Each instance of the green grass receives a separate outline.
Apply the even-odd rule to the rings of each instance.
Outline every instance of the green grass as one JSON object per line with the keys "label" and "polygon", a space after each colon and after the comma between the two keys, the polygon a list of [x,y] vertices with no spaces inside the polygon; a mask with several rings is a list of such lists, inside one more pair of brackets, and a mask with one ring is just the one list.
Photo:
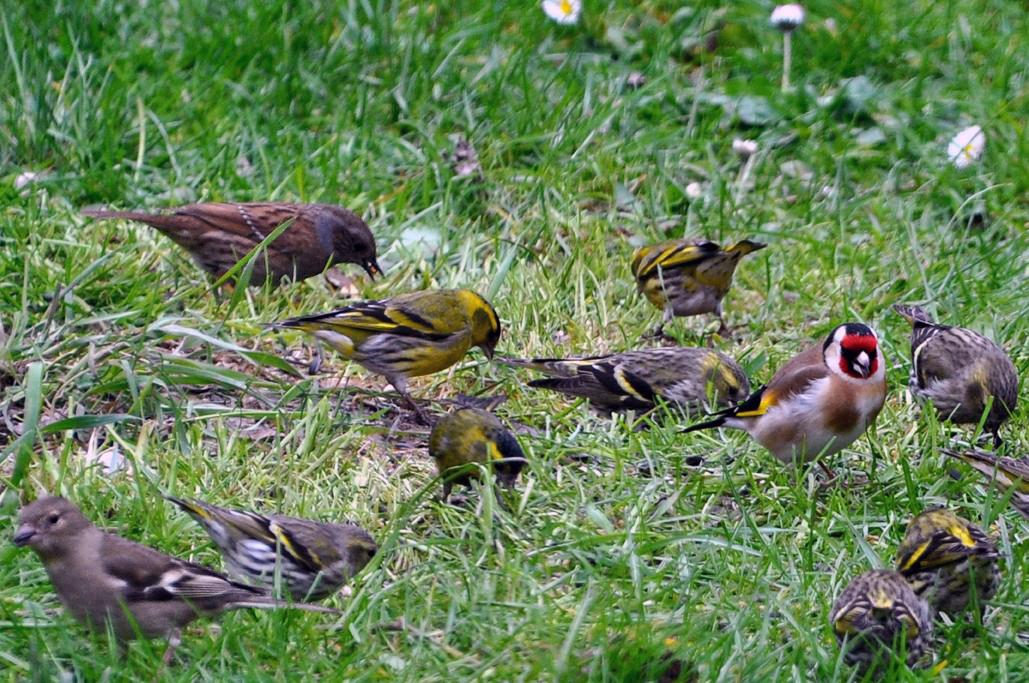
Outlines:
{"label": "green grass", "polygon": [[[218,566],[218,556],[196,525],[160,501],[160,491],[311,517],[356,519],[382,542],[381,558],[355,581],[340,620],[300,613],[234,614],[189,630],[170,679],[493,680],[645,680],[659,677],[666,645],[706,680],[844,680],[857,675],[841,662],[826,619],[833,599],[855,574],[891,562],[908,517],[931,504],[947,504],[991,529],[1005,559],[1005,579],[981,626],[940,625],[934,648],[943,673],[893,668],[897,680],[1017,680],[1029,667],[1029,526],[972,472],[936,452],[951,434],[906,397],[908,332],[891,303],[927,300],[944,321],[979,329],[1008,347],[1023,378],[1029,365],[1029,140],[1026,127],[1029,21],[1020,2],[814,2],[794,42],[793,93],[779,92],[781,37],[766,24],[771,3],[588,2],[582,26],[565,29],[547,21],[534,2],[223,2],[100,2],[4,3],[0,12],[0,399],[4,535],[12,530],[16,499],[45,490],[71,496],[97,522],[159,549]],[[308,359],[301,337],[264,332],[262,323],[343,303],[321,279],[219,299],[183,252],[145,226],[85,221],[76,212],[85,205],[159,208],[193,200],[333,201],[362,213],[375,231],[388,277],[373,284],[352,271],[363,298],[428,287],[467,286],[489,295],[506,325],[499,352],[514,356],[590,354],[636,347],[659,314],[637,295],[628,272],[629,253],[641,242],[690,234],[722,240],[751,236],[772,245],[744,262],[725,307],[738,341],[721,345],[761,384],[784,360],[844,320],[863,320],[881,331],[890,363],[888,400],[874,432],[832,460],[836,469],[870,477],[870,486],[820,489],[817,471],[787,469],[739,433],[680,436],[676,422],[641,431],[591,415],[584,406],[524,388],[525,375],[472,354],[461,368],[413,383],[422,398],[507,394],[499,414],[518,426],[532,465],[503,507],[484,489],[467,508],[440,505],[422,430],[399,427],[383,382],[332,356],[322,376],[290,375],[275,358]],[[133,680],[154,675],[164,644],[134,645],[123,659],[114,644],[84,635],[59,608],[37,558],[6,544],[0,552],[0,672],[5,680]],[[982,164],[958,172],[945,159],[946,140],[972,122],[984,126],[989,139]],[[475,144],[484,177],[456,177],[449,160],[455,134]],[[1029,452],[1025,386],[1020,409],[1004,433],[1012,453]],[[735,137],[754,138],[761,146],[745,184],[730,144]],[[670,326],[689,345],[715,324],[693,318]],[[107,473],[96,458],[118,453],[128,466]],[[25,170],[44,175],[19,191],[13,181]],[[704,35],[721,26],[715,52],[703,51]],[[625,86],[634,71],[647,79],[638,90]],[[704,184],[701,199],[686,196],[691,181]]]}

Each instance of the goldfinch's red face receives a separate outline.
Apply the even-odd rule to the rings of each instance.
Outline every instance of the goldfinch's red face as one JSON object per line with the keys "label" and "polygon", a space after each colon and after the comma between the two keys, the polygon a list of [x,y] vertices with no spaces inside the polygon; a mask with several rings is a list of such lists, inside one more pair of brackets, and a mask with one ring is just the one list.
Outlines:
{"label": "goldfinch's red face", "polygon": [[848,323],[839,326],[829,335],[824,346],[825,362],[831,370],[853,380],[864,380],[875,377],[879,374],[880,365],[877,336],[871,328],[861,323]]}

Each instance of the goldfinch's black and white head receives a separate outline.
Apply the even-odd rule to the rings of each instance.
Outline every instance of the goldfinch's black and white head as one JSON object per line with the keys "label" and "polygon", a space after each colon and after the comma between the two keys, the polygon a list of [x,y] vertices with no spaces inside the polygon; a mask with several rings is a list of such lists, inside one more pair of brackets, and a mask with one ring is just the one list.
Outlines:
{"label": "goldfinch's black and white head", "polygon": [[831,371],[846,380],[854,382],[864,382],[870,380],[882,380],[884,373],[884,364],[880,359],[878,338],[873,329],[863,323],[846,323],[838,326],[827,337],[823,346],[824,361]]}

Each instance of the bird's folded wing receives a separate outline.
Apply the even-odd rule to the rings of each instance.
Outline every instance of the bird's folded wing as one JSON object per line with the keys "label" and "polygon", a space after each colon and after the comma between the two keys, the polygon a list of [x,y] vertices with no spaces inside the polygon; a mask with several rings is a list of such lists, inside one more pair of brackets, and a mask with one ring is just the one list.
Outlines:
{"label": "bird's folded wing", "polygon": [[304,329],[338,329],[344,333],[348,330],[362,331],[370,333],[383,333],[437,340],[446,338],[455,333],[468,331],[462,318],[460,326],[451,330],[445,325],[435,324],[408,307],[401,305],[392,305],[385,301],[370,301],[355,304],[339,310],[324,314],[299,318],[281,323],[282,326],[297,327]]}
{"label": "bird's folded wing", "polygon": [[587,378],[593,378],[598,389],[602,389],[608,393],[612,399],[625,399],[649,406],[656,401],[657,395],[653,388],[644,378],[628,369],[623,364],[608,362],[600,362],[584,366],[580,370],[579,375],[585,382]]}
{"label": "bird's folded wing", "polygon": [[260,242],[282,224],[291,221],[295,222],[298,218],[297,206],[288,204],[249,204],[210,203],[206,204],[184,206],[177,210],[174,215],[187,216],[216,230],[245,237],[254,241]]}
{"label": "bird's folded wing", "polygon": [[[338,553],[329,543],[320,543],[313,540],[324,535],[312,527],[305,535],[309,537],[307,543],[299,537],[300,527],[296,531],[272,520],[269,525],[269,530],[274,536],[274,543],[295,562],[315,574],[339,559]],[[290,524],[300,526],[306,523],[302,520],[293,520]]]}
{"label": "bird's folded wing", "polygon": [[665,269],[682,267],[702,261],[719,252],[720,248],[717,244],[710,242],[704,242],[697,244],[680,244],[667,248],[651,260],[646,270],[639,275],[645,275],[655,270],[659,266]]}
{"label": "bird's folded wing", "polygon": [[791,372],[785,374],[780,371],[769,384],[761,387],[751,394],[747,399],[733,407],[716,414],[734,417],[757,417],[765,414],[771,408],[792,396],[804,393],[813,382],[826,377],[829,373],[823,364],[809,366],[795,366]]}
{"label": "bird's folded wing", "polygon": [[258,596],[260,592],[230,581],[224,577],[204,567],[179,560],[123,538],[105,533],[100,552],[100,559],[104,573],[123,584],[122,594],[126,602],[149,600],[169,600],[179,598],[197,599],[222,595],[234,591],[252,592]]}

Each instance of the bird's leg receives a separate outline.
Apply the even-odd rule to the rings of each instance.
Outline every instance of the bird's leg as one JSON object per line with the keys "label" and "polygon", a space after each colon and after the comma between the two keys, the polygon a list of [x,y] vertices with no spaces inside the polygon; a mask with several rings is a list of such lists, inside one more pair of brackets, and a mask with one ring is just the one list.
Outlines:
{"label": "bird's leg", "polygon": [[720,300],[715,308],[714,312],[718,319],[719,323],[719,327],[717,334],[719,337],[730,340],[732,339],[732,332],[725,322],[723,312],[722,300],[721,302]]}
{"label": "bird's leg", "polygon": [[718,318],[720,325],[718,330],[716,334],[720,337],[730,340],[733,338],[732,330],[726,324],[722,315],[719,312]]}
{"label": "bird's leg", "polygon": [[642,339],[646,341],[655,340],[659,340],[665,338],[664,331],[665,322],[663,320],[657,327],[650,331],[643,334]]}
{"label": "bird's leg", "polygon": [[433,422],[429,415],[419,406],[408,392],[398,389],[399,392],[404,401],[416,414],[418,422],[426,426],[432,426]]}
{"label": "bird's leg", "polygon": [[674,315],[672,308],[666,307],[663,312],[661,321],[655,329],[648,333],[645,333],[642,338],[645,340],[667,340],[672,339],[664,333],[664,327],[673,319]]}
{"label": "bird's leg", "polygon": [[313,344],[313,348],[311,360],[308,369],[308,374],[313,376],[319,373],[323,362],[323,354],[321,344],[316,340]]}
{"label": "bird's leg", "polygon": [[993,446],[995,450],[1000,448],[1003,443],[1003,441],[1000,436],[999,431],[999,427],[993,430]]}
{"label": "bird's leg", "polygon": [[822,460],[818,460],[819,465],[828,478],[826,484],[833,482],[837,477],[836,473]]}
{"label": "bird's leg", "polygon": [[174,658],[174,655],[177,648],[181,643],[181,633],[178,629],[174,629],[169,635],[167,647],[162,658],[163,666],[167,667],[170,666]]}

